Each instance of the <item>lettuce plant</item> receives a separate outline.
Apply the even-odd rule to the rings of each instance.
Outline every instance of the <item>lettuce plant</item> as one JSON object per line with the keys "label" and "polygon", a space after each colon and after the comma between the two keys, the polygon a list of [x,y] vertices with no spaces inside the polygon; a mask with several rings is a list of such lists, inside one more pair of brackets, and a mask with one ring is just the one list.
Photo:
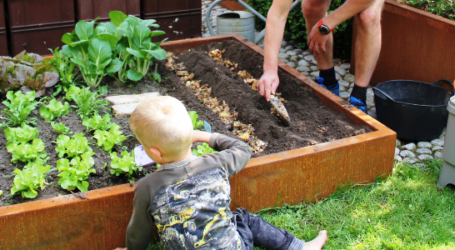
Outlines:
{"label": "lettuce plant", "polygon": [[59,134],[67,135],[69,132],[69,128],[64,125],[66,124],[61,123],[61,122],[57,124],[52,122],[51,125],[54,130],[54,132],[58,133]]}
{"label": "lettuce plant", "polygon": [[191,119],[192,121],[194,131],[195,130],[204,125],[203,121],[197,119],[199,118],[199,117],[196,111],[190,111],[188,112]]}
{"label": "lettuce plant", "polygon": [[47,106],[45,105],[41,106],[40,111],[40,115],[47,121],[52,121],[64,115],[67,115],[69,111],[69,105],[66,101],[63,105],[62,102],[55,100],[57,99],[52,99]]}
{"label": "lettuce plant", "polygon": [[29,126],[22,122],[21,127],[15,128],[11,128],[9,127],[4,129],[4,133],[6,140],[7,138],[8,143],[19,142],[28,142],[36,138],[39,134],[38,128],[34,128]]}
{"label": "lettuce plant", "polygon": [[166,59],[166,51],[159,47],[160,43],[152,43],[152,38],[161,35],[165,35],[164,31],[157,30],[153,31],[150,30],[150,27],[159,28],[154,19],[143,20],[134,16],[128,16],[119,11],[113,11],[109,13],[111,19],[111,23],[117,27],[123,37],[117,45],[115,51],[121,62],[121,66],[118,72],[118,80],[125,82],[127,78],[133,81],[138,81],[147,75],[150,66],[155,59],[161,60]]}
{"label": "lettuce plant", "polygon": [[45,148],[45,144],[41,139],[35,138],[31,144],[24,142],[18,142],[8,143],[6,147],[8,152],[12,154],[11,162],[16,163],[17,161],[28,162],[33,161],[37,159],[43,159],[48,154],[45,152],[43,152]]}
{"label": "lettuce plant", "polygon": [[197,148],[192,151],[194,155],[199,156],[201,156],[210,153],[216,153],[219,151],[216,151],[210,147],[208,143],[203,143],[202,145],[198,145]]}
{"label": "lettuce plant", "polygon": [[114,123],[110,127],[109,131],[97,130],[94,133],[94,138],[97,139],[97,146],[102,148],[106,151],[110,153],[115,145],[119,145],[123,142],[122,141],[126,139],[126,136],[122,135],[122,131],[120,130],[120,126]]}
{"label": "lettuce plant", "polygon": [[100,115],[96,114],[95,115],[91,117],[93,118],[84,117],[82,124],[86,127],[87,127],[87,133],[88,131],[97,130],[103,130],[105,131],[109,129],[112,125],[112,124],[110,120],[111,118],[109,114],[107,114],[102,117]]}
{"label": "lettuce plant", "polygon": [[60,159],[61,158],[66,154],[68,158],[69,157],[74,157],[78,156],[87,152],[92,152],[92,150],[90,146],[89,145],[87,138],[83,136],[85,134],[81,133],[77,133],[70,138],[70,137],[62,134],[58,136],[56,140],[57,144],[56,150]]}
{"label": "lettuce plant", "polygon": [[58,184],[63,188],[70,191],[76,188],[83,192],[88,191],[89,183],[85,180],[89,177],[90,173],[96,173],[95,169],[93,169],[94,161],[92,157],[93,152],[86,152],[78,156],[75,157],[70,161],[64,158],[57,161],[57,170],[60,172],[58,176],[59,176]]}
{"label": "lettuce plant", "polygon": [[54,56],[51,62],[57,69],[59,73],[60,77],[60,84],[56,84],[56,90],[54,93],[54,97],[62,91],[67,92],[70,86],[75,84],[75,75],[74,70],[76,65],[75,63],[71,61],[69,57],[62,53],[62,51],[57,48],[53,49],[55,50],[49,49],[53,54]]}
{"label": "lettuce plant", "polygon": [[121,153],[122,157],[122,158],[118,157],[116,152],[111,153],[110,156],[112,160],[111,163],[111,168],[110,173],[115,175],[118,176],[121,174],[123,174],[127,176],[130,182],[134,182],[136,178],[132,177],[134,171],[141,171],[143,167],[137,167],[135,163],[134,151],[132,151],[130,155],[126,150]]}
{"label": "lettuce plant", "polygon": [[98,98],[101,96],[95,91],[91,91],[89,87],[81,89],[75,86],[71,86],[69,90],[66,94],[66,99],[70,101],[74,101],[76,104],[75,108],[77,113],[81,116],[81,118],[89,116],[93,114],[97,114],[99,109],[108,105],[107,101]]}
{"label": "lettuce plant", "polygon": [[33,162],[29,162],[22,170],[16,169],[13,172],[15,175],[13,183],[11,189],[11,196],[20,193],[23,198],[35,198],[38,194],[36,190],[40,188],[42,191],[47,183],[45,179],[47,174],[50,170],[51,166],[45,164],[44,160],[39,159]]}
{"label": "lettuce plant", "polygon": [[30,120],[25,120],[28,116],[36,107],[40,103],[35,101],[35,91],[28,92],[24,95],[21,91],[14,92],[9,90],[6,96],[8,100],[3,101],[3,103],[7,108],[3,111],[5,114],[5,119],[8,120],[7,124],[9,125],[16,126],[24,122],[28,124],[34,122]]}
{"label": "lettuce plant", "polygon": [[66,44],[62,48],[62,54],[68,57],[71,61],[77,65],[80,70],[82,77],[89,87],[90,86],[93,90],[99,85],[103,78],[108,73],[114,74],[121,68],[121,61],[112,53],[114,49],[121,37],[121,35],[112,24],[99,24],[96,30],[94,27],[97,19],[90,22],[79,21],[72,33],[67,33],[63,35],[62,42]]}

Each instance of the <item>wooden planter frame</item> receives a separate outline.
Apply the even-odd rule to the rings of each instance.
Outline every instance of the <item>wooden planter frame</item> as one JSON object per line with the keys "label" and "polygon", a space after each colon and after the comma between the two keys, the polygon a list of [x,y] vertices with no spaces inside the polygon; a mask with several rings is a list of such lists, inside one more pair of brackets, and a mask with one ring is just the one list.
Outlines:
{"label": "wooden planter frame", "polygon": [[[241,206],[253,211],[286,203],[310,202],[330,195],[339,185],[351,182],[362,183],[370,183],[380,176],[392,174],[396,133],[328,91],[286,64],[279,62],[280,69],[300,80],[303,84],[312,89],[325,105],[337,112],[343,112],[355,123],[370,127],[374,132],[343,139],[251,159],[247,167],[231,179],[231,209]],[[0,207],[0,249],[112,249],[118,246],[124,246],[126,229],[132,212],[132,202],[135,184],[125,184],[82,193],[84,198],[73,195],[68,195],[3,207]],[[226,35],[214,37],[183,40],[163,43],[162,47],[168,51],[181,52],[205,44],[232,39],[263,55],[263,50],[243,37],[236,35]]]}

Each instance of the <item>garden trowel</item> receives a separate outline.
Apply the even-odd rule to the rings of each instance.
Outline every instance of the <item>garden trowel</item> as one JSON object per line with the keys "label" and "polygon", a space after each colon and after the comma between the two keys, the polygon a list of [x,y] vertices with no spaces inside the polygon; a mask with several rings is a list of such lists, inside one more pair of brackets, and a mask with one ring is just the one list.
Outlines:
{"label": "garden trowel", "polygon": [[282,121],[286,126],[290,126],[290,119],[287,111],[285,107],[281,101],[277,96],[271,95],[270,103],[276,110],[276,114]]}

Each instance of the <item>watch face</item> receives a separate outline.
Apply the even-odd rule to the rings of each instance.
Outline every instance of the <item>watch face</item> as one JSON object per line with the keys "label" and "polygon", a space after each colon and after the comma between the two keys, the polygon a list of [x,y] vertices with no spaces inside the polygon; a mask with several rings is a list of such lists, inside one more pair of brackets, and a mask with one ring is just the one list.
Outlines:
{"label": "watch face", "polygon": [[321,34],[326,35],[330,33],[330,29],[325,25],[323,25],[323,24],[319,26],[319,30]]}

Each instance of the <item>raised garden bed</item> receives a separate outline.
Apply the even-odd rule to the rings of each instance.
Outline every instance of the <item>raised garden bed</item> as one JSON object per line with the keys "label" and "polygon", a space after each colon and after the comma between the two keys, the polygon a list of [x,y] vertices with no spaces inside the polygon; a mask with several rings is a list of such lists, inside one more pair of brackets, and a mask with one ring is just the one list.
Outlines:
{"label": "raised garden bed", "polygon": [[[329,195],[341,184],[348,182],[370,182],[378,176],[391,173],[393,164],[395,133],[373,119],[347,104],[310,80],[284,64],[280,64],[281,91],[293,121],[290,127],[283,126],[277,118],[270,114],[270,106],[237,76],[227,77],[232,73],[221,65],[216,66],[213,60],[203,52],[196,50],[208,50],[218,46],[226,48],[225,57],[239,64],[241,68],[258,78],[262,72],[261,49],[239,36],[221,36],[212,38],[170,42],[162,45],[164,49],[177,53],[192,49],[178,57],[177,61],[183,60],[188,70],[195,74],[195,78],[212,87],[212,93],[237,110],[239,119],[256,127],[255,136],[270,144],[264,152],[251,160],[247,167],[232,179],[232,207],[241,206],[254,211],[262,208],[294,202],[309,201]],[[0,231],[2,249],[32,248],[39,249],[61,249],[67,247],[89,249],[110,249],[124,244],[125,231],[132,211],[133,185],[127,184],[85,192],[81,195],[68,195],[55,197],[56,193],[44,193],[54,197],[0,208],[0,224],[5,225]],[[109,83],[110,94],[152,91],[165,87],[165,92],[182,100],[189,110],[197,110],[201,118],[212,124],[214,131],[233,135],[216,115],[203,106],[185,85],[161,62],[158,69],[163,78],[162,84],[150,82],[128,89],[114,82]],[[93,147],[96,152],[96,177],[91,177],[90,189],[101,187],[110,181],[112,185],[128,181],[123,178],[113,177],[101,168],[107,160],[102,151]],[[38,125],[43,140],[55,140],[51,132],[45,132],[45,125]],[[114,121],[123,127],[124,134],[130,134],[126,116]],[[130,150],[136,145],[135,138],[129,138],[122,144]],[[66,124],[79,122],[76,117],[59,118]],[[45,148],[49,155],[55,154],[52,145]],[[85,130],[82,125],[74,125],[72,131]],[[337,132],[323,135],[328,130]],[[246,47],[239,46],[237,42],[244,43]],[[151,168],[145,169],[143,173],[150,172]],[[316,142],[320,144],[305,147]],[[47,163],[52,165],[52,159]],[[213,45],[206,44],[219,42]]]}

